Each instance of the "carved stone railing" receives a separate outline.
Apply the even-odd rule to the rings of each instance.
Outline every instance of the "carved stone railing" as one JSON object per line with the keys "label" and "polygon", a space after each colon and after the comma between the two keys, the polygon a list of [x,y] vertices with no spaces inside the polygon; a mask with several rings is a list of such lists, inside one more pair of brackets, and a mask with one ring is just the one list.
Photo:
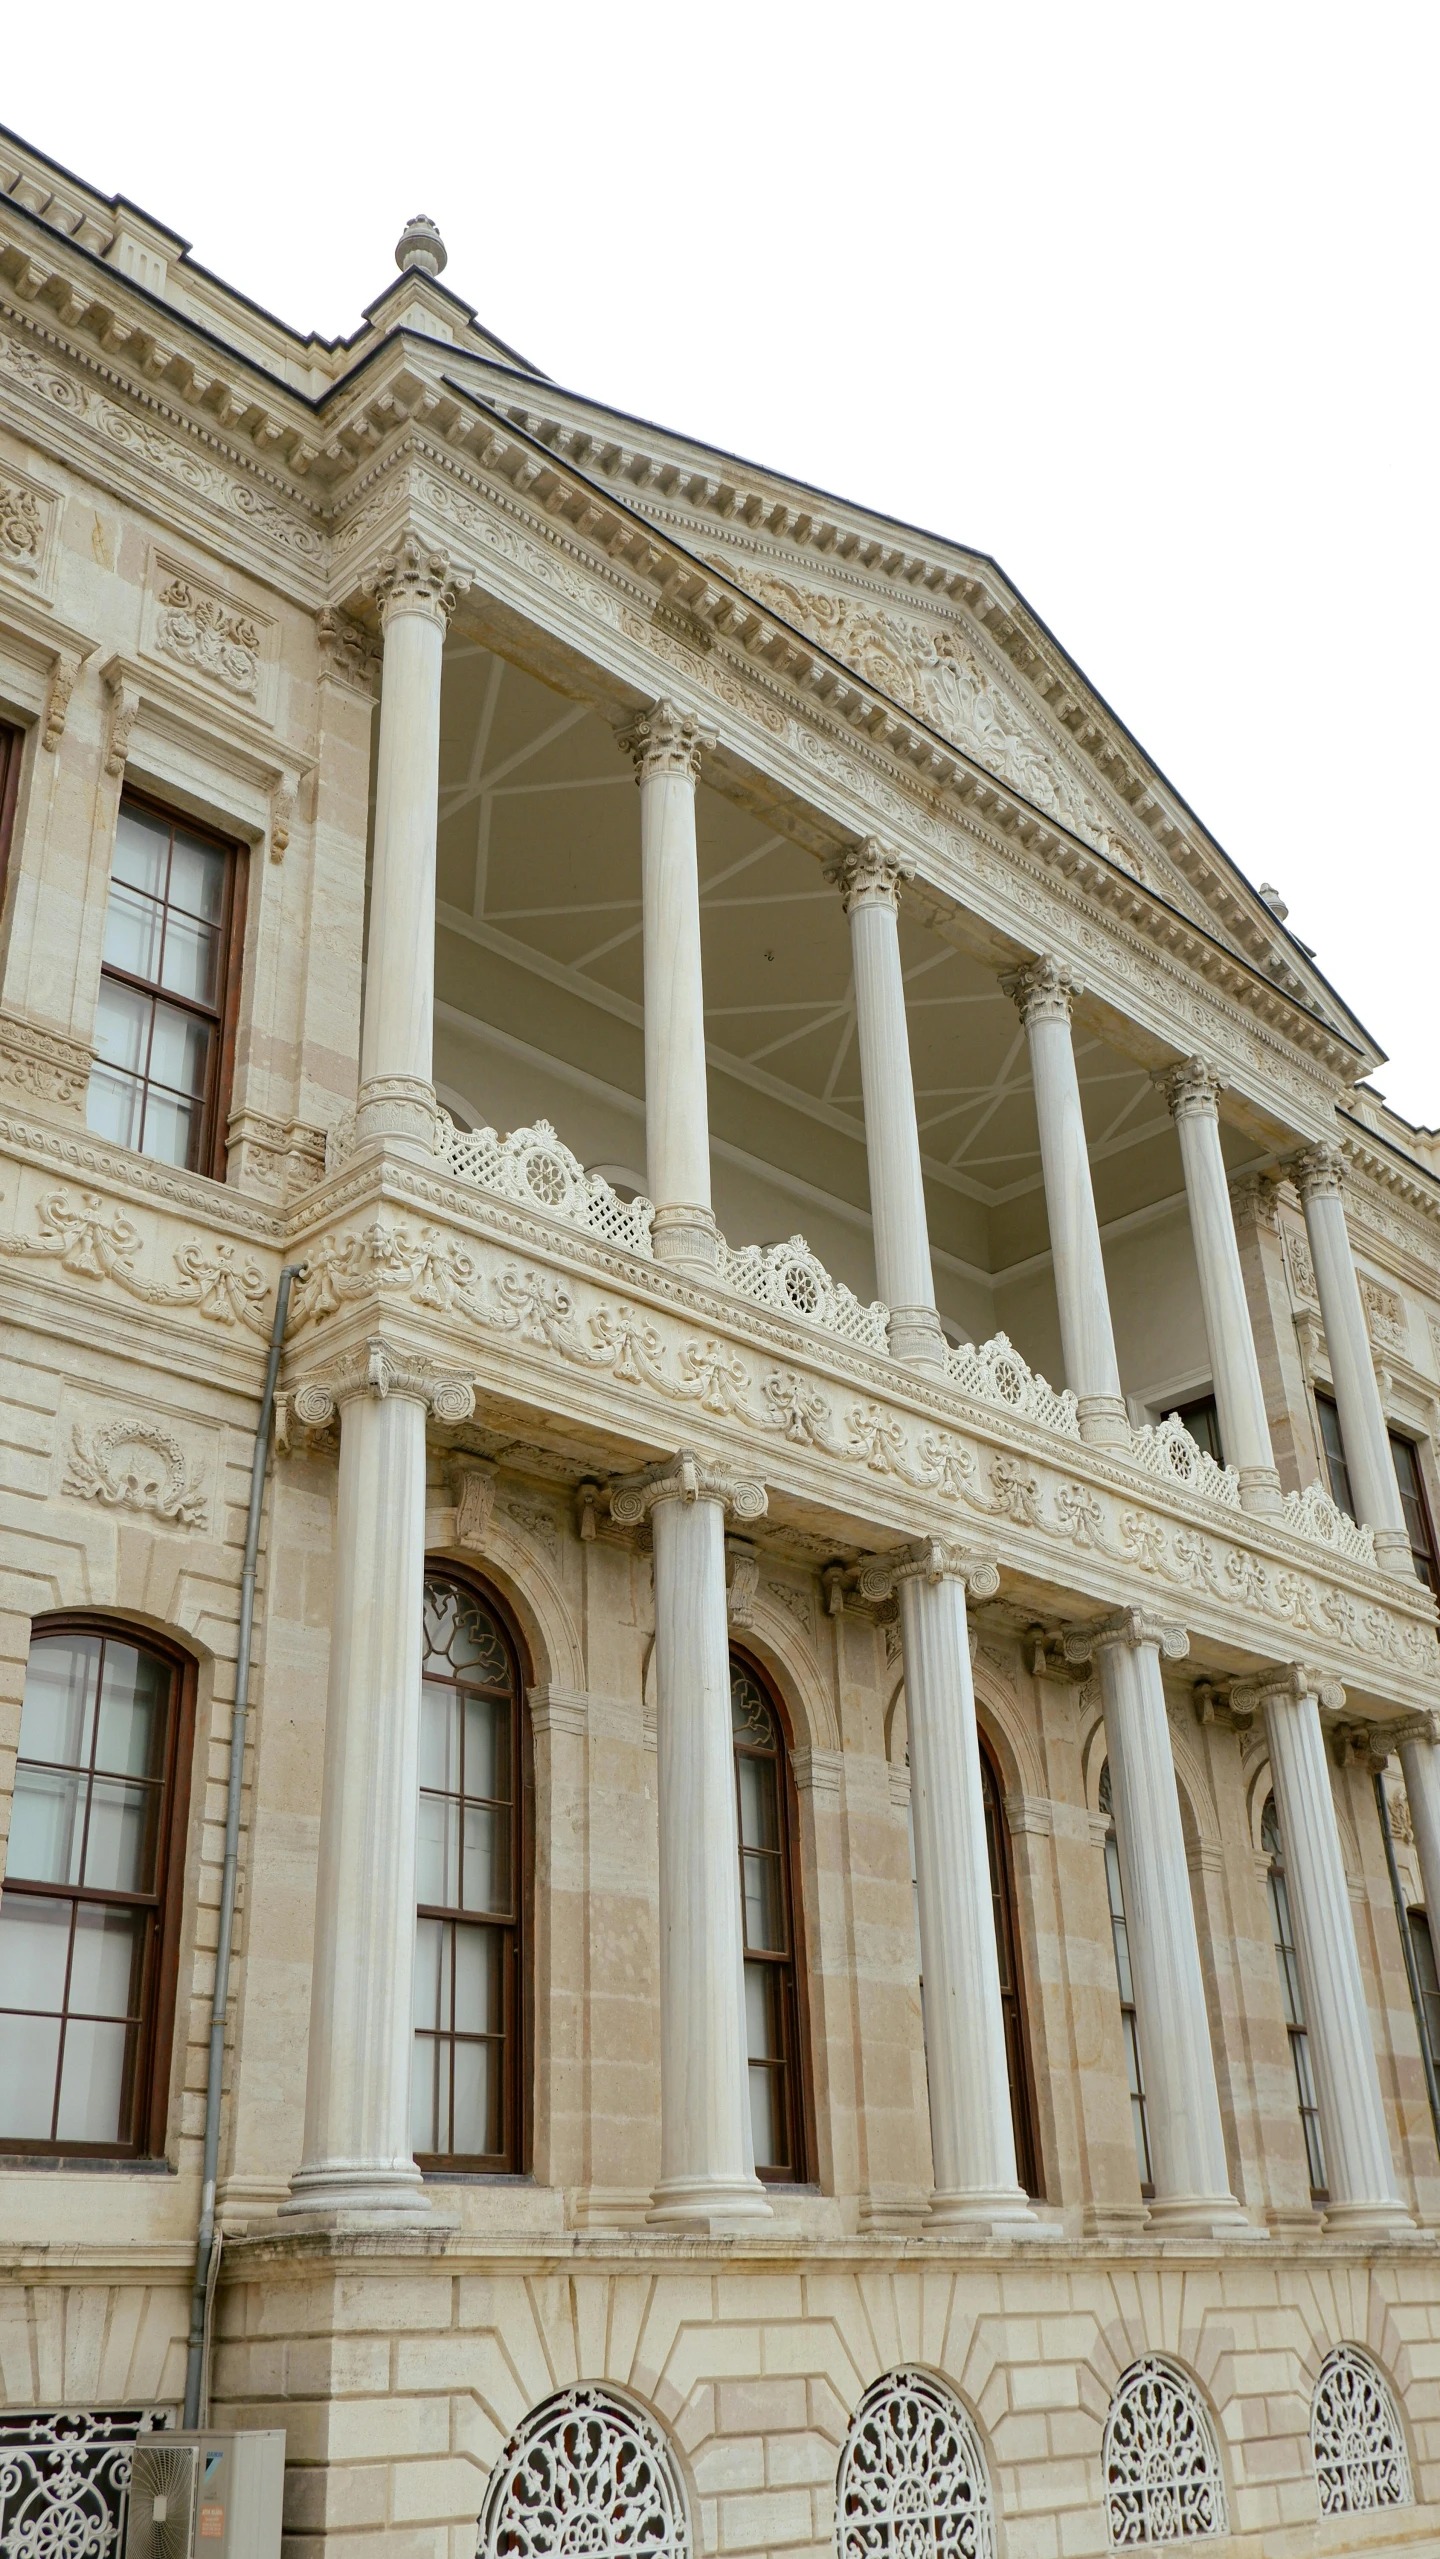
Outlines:
{"label": "carved stone railing", "polygon": [[1376,1561],[1373,1529],[1359,1524],[1339,1508],[1317,1479],[1303,1489],[1285,1495],[1279,1515],[1282,1523],[1290,1532],[1323,1545],[1349,1559],[1374,1569]]}
{"label": "carved stone railing", "polygon": [[1140,1425],[1132,1431],[1131,1461],[1150,1474],[1180,1482],[1190,1489],[1231,1508],[1240,1508],[1240,1481],[1236,1470],[1220,1464],[1192,1438],[1177,1414],[1172,1413],[1156,1425]]}
{"label": "carved stone railing", "polygon": [[453,1174],[526,1206],[539,1209],[597,1235],[613,1245],[647,1259],[651,1258],[652,1203],[641,1196],[627,1203],[600,1174],[588,1172],[547,1121],[541,1121],[501,1138],[492,1127],[463,1132],[443,1110],[439,1117],[436,1150]]}
{"label": "carved stone railing", "polygon": [[1042,1375],[1032,1370],[1002,1331],[983,1344],[947,1348],[945,1367],[947,1378],[964,1394],[1078,1439],[1079,1428],[1076,1398],[1071,1390],[1053,1390]]}
{"label": "carved stone railing", "polygon": [[888,1347],[888,1308],[878,1300],[866,1305],[829,1273],[801,1234],[777,1245],[732,1248],[722,1240],[717,1276],[721,1285],[751,1300],[815,1324],[864,1349],[885,1352]]}

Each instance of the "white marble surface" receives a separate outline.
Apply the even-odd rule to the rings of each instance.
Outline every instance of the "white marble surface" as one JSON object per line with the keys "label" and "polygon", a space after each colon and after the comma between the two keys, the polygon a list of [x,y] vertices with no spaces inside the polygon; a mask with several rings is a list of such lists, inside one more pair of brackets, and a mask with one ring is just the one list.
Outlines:
{"label": "white marble surface", "polygon": [[1242,1505],[1258,1512],[1278,1513],[1281,1495],[1235,1230],[1213,1088],[1206,1094],[1192,1077],[1187,1088],[1170,1092],[1175,1115],[1224,1459],[1239,1472]]}
{"label": "white marble surface", "polygon": [[871,884],[853,886],[848,903],[878,1294],[890,1309],[891,1344],[898,1354],[920,1365],[943,1366],[945,1344],[934,1311],[934,1290],[899,945],[895,879],[879,874]]}
{"label": "white marble surface", "polygon": [[1302,1166],[1301,1187],[1307,1233],[1353,1498],[1359,1520],[1375,1529],[1377,1561],[1399,1575],[1414,1571],[1341,1193],[1327,1178],[1308,1178]]}
{"label": "white marble surface", "polygon": [[1129,1426],[1122,1395],[1068,1010],[1047,1001],[1023,1006],[1029,1045],[1066,1383],[1078,1398],[1082,1437],[1104,1444],[1128,1445]]}
{"label": "white marble surface", "polygon": [[656,1257],[713,1266],[713,1224],[695,803],[702,733],[663,700],[637,723],[628,741],[637,763],[640,790],[647,1186],[655,1211],[652,1240]]}
{"label": "white marble surface", "polygon": [[402,586],[382,606],[384,641],[383,690],[380,709],[372,874],[356,1132],[362,1139],[376,1134],[429,1151],[431,1126],[435,948],[435,866],[438,800],[441,669],[447,618],[433,594]]}
{"label": "white marble surface", "polygon": [[1440,1943],[1440,1749],[1427,1736],[1412,1734],[1400,1742],[1399,1755],[1410,1809],[1425,1906],[1435,1938]]}

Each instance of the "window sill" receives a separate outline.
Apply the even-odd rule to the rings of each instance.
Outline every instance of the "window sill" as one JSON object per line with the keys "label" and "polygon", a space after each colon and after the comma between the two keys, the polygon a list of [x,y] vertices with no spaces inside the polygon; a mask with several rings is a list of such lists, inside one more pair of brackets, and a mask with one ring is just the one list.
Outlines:
{"label": "window sill", "polygon": [[77,2155],[7,2154],[0,2150],[0,2174],[25,2172],[173,2177],[179,2172],[169,2159],[147,2159]]}

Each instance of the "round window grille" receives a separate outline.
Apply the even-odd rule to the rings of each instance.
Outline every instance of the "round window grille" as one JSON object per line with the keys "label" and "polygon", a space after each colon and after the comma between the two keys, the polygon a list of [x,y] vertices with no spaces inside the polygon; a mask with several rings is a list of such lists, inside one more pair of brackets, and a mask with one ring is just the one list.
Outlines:
{"label": "round window grille", "polygon": [[1176,2367],[1159,2357],[1145,2357],[1123,2375],[1113,2397],[1105,2426],[1103,2453],[1108,2524],[1112,2546],[1125,2548],[1218,2534],[1227,2530],[1226,2502],[1218,2448],[1208,2414],[1194,2384]]}
{"label": "round window grille", "polygon": [[983,2451],[973,2423],[960,2401],[938,2379],[918,2370],[900,2370],[884,2375],[866,2391],[851,2423],[842,2454],[837,2484],[836,2540],[841,2559],[993,2559],[994,2537],[991,2493]]}
{"label": "round window grille", "polygon": [[787,1270],[784,1279],[784,1292],[791,1306],[799,1313],[806,1316],[814,1315],[820,1304],[820,1288],[814,1274],[801,1264]]}
{"label": "round window grille", "polygon": [[606,2389],[577,2387],[545,2401],[526,2417],[493,2468],[481,2518],[476,2559],[657,2559],[689,2559],[691,2541],[683,2489],[676,2461],[661,2431],[645,2412]]}
{"label": "round window grille", "polygon": [[1311,2434],[1321,2515],[1366,2511],[1413,2503],[1408,2457],[1397,2409],[1387,2382],[1370,2357],[1351,2344],[1342,2344],[1329,2354],[1321,2368],[1312,2403]]}
{"label": "round window grille", "polygon": [[526,1158],[524,1173],[528,1188],[537,1200],[548,1207],[558,1207],[567,1197],[569,1182],[565,1168],[555,1156],[540,1151]]}

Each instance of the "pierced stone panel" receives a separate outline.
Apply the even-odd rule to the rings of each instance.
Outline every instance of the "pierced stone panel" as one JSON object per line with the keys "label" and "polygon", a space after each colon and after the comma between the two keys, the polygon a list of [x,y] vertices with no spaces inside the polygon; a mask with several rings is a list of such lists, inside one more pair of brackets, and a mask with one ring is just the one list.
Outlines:
{"label": "pierced stone panel", "polygon": [[577,2387],[545,2401],[525,2418],[494,2466],[480,2522],[477,2559],[593,2559],[689,2559],[691,2539],[683,2487],[674,2455],[656,2423],[636,2405],[605,2389]]}
{"label": "pierced stone panel", "polygon": [[1398,2411],[1385,2378],[1370,2357],[1352,2344],[1342,2344],[1329,2354],[1321,2368],[1312,2402],[1311,2435],[1321,2515],[1368,2511],[1413,2503],[1409,2463]]}
{"label": "pierced stone panel", "polygon": [[1145,2357],[1122,2375],[1108,2411],[1103,2447],[1107,2519],[1112,2547],[1124,2548],[1220,2534],[1227,2529],[1227,2510],[1219,2452],[1209,2415],[1193,2382],[1177,2367],[1160,2357]]}
{"label": "pierced stone panel", "polygon": [[916,2369],[883,2374],[866,2392],[855,2413],[843,2449],[837,2483],[836,2545],[840,2559],[994,2559],[993,2505],[985,2458],[974,2424],[960,2401],[935,2377]]}
{"label": "pierced stone panel", "polygon": [[78,2409],[42,2410],[11,2408],[0,2412],[0,2559],[108,2559],[122,2547],[133,2447],[137,2437],[169,2422],[169,2412],[134,2406],[93,2411]]}

